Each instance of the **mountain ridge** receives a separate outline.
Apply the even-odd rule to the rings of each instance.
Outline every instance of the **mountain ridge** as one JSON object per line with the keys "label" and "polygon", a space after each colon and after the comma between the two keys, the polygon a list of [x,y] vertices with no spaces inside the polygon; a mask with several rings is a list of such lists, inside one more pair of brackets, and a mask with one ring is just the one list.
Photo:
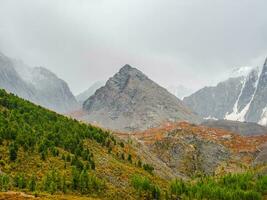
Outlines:
{"label": "mountain ridge", "polygon": [[57,77],[54,73],[43,67],[36,67],[32,68],[26,65],[21,61],[9,58],[1,53],[0,56],[0,87],[21,97],[29,100],[37,104],[41,105],[45,107],[61,113],[66,113],[70,111],[78,108],[78,104],[69,87],[65,81]]}
{"label": "mountain ridge", "polygon": [[[258,123],[261,125],[267,126],[267,58],[261,68],[254,68],[249,72],[247,76],[236,77],[239,81],[230,83],[229,79],[226,81],[220,83],[216,86],[211,89],[204,88],[189,96],[184,99],[184,103],[200,115],[205,118],[212,118],[234,120],[251,122]],[[220,88],[219,86],[223,84],[232,86],[230,87]],[[221,109],[223,105],[225,109]],[[211,100],[216,99],[213,101]]]}

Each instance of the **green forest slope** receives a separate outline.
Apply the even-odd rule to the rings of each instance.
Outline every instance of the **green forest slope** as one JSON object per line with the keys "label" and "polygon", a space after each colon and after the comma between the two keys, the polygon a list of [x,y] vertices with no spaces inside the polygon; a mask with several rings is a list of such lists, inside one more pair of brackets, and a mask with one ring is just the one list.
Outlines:
{"label": "green forest slope", "polygon": [[212,199],[216,200],[223,199],[257,200],[263,199],[267,192],[267,176],[256,174],[252,171],[242,174],[229,174],[222,177],[211,177],[199,176],[192,180],[174,180],[170,182],[159,177],[153,172],[154,168],[140,159],[132,146],[131,142],[126,142],[115,137],[109,132],[93,126],[82,123],[35,105],[3,90],[0,90],[0,191],[0,199],[27,199],[31,198],[46,199],[74,199],[78,200],[89,199]]}

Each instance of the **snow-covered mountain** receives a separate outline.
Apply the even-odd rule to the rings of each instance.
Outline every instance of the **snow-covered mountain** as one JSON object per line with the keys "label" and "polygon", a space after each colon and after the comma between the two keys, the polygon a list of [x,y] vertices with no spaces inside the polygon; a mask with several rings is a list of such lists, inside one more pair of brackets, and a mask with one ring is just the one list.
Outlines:
{"label": "snow-covered mountain", "polygon": [[66,113],[78,108],[78,104],[75,98],[71,92],[66,82],[60,79],[53,73],[45,68],[41,67],[36,67],[32,68],[26,65],[21,61],[9,58],[1,53],[0,54],[0,87],[21,97],[43,106],[52,110],[62,113]]}
{"label": "snow-covered mountain", "polygon": [[246,68],[245,73],[242,73],[242,76],[231,78],[226,81],[220,83],[214,87],[206,87],[200,90],[188,97],[184,99],[184,103],[190,107],[199,114],[205,118],[212,117],[220,119],[224,119],[240,121],[255,122],[265,126],[267,125],[267,58],[262,68],[252,68],[248,73],[248,68]]}
{"label": "snow-covered mountain", "polygon": [[244,66],[240,67],[237,67],[232,70],[229,75],[229,77],[237,77],[246,76],[251,72],[249,71],[253,70],[253,67],[249,66]]}
{"label": "snow-covered mountain", "polygon": [[103,81],[98,81],[96,82],[88,88],[88,89],[76,96],[77,101],[82,104],[82,103],[95,93],[97,89],[98,89],[105,85],[105,82]]}

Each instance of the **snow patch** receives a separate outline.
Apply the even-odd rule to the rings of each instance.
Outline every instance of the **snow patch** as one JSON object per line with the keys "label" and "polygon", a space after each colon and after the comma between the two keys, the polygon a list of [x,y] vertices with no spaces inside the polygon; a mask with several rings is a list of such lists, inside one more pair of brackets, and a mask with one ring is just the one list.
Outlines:
{"label": "snow patch", "polygon": [[231,77],[237,77],[246,76],[252,71],[253,67],[249,66],[241,66],[243,67],[238,67],[231,71],[230,76]]}
{"label": "snow patch", "polygon": [[218,119],[214,117],[209,116],[204,118],[206,120],[216,120],[217,122]]}
{"label": "snow patch", "polygon": [[[243,79],[243,83],[241,91],[238,97],[236,102],[235,103],[233,108],[233,112],[229,114],[228,111],[226,114],[224,119],[228,120],[239,121],[244,122],[245,120],[246,115],[249,110],[251,104],[253,100],[257,90],[258,86],[259,78],[261,73],[260,72],[259,68],[257,68],[257,75],[258,75],[256,83],[255,81],[254,89],[255,87],[254,92],[248,104],[239,112],[238,111],[238,103],[245,87],[247,81],[249,77],[249,73],[246,77],[244,81]],[[251,68],[250,71],[252,71]]]}
{"label": "snow patch", "polygon": [[262,112],[260,122],[259,120],[258,124],[265,126],[267,125],[267,105],[263,110]]}

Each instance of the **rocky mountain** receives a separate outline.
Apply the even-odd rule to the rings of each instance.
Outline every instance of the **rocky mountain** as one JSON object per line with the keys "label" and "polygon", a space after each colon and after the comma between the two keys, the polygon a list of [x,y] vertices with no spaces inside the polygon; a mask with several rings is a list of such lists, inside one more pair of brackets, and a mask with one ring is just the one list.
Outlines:
{"label": "rocky mountain", "polygon": [[129,65],[125,65],[120,71],[107,81],[105,86],[97,90],[95,94],[85,101],[82,108],[87,112],[87,115],[82,118],[88,121],[96,123],[104,127],[117,130],[126,131],[131,131],[142,130],[156,126],[165,121],[185,120],[193,122],[198,122],[199,118],[188,109],[180,100],[163,88],[151,80],[140,71],[134,68]]}
{"label": "rocky mountain", "polygon": [[225,81],[220,83],[214,87],[206,87],[189,96],[184,98],[183,101],[184,103],[197,113],[205,118],[210,118],[223,119],[226,113],[230,113],[231,112],[238,97],[240,93],[242,87],[243,79],[241,76],[236,78],[231,78]]}
{"label": "rocky mountain", "polygon": [[60,79],[53,73],[46,69],[42,67],[37,67],[33,68],[29,67],[22,62],[17,60],[11,59],[0,53],[0,87],[21,97],[43,106],[52,110],[62,113],[68,112],[72,110],[77,109],[78,104],[75,98],[71,92],[66,82]]}
{"label": "rocky mountain", "polygon": [[23,80],[17,72],[14,67],[14,65],[12,61],[8,58],[2,54],[0,52],[0,87],[5,89],[10,92],[14,93],[24,98],[28,99],[33,96],[35,91],[33,87],[24,81]]}
{"label": "rocky mountain", "polygon": [[103,81],[98,81],[96,82],[88,88],[88,89],[76,96],[76,98],[79,103],[83,103],[86,100],[96,92],[96,90],[105,85],[105,82]]}
{"label": "rocky mountain", "polygon": [[259,124],[251,122],[243,122],[227,120],[207,120],[203,122],[202,121],[201,125],[213,128],[217,128],[222,129],[235,133],[245,136],[262,135],[267,134],[267,127],[259,125]]}
{"label": "rocky mountain", "polygon": [[258,123],[265,126],[267,125],[267,58],[262,68],[255,68],[250,71],[247,76],[244,76],[233,78],[221,83],[214,87],[207,87],[200,90],[188,97],[184,99],[184,103],[193,109],[197,113],[205,118],[209,118],[226,119],[231,120],[253,122]]}

